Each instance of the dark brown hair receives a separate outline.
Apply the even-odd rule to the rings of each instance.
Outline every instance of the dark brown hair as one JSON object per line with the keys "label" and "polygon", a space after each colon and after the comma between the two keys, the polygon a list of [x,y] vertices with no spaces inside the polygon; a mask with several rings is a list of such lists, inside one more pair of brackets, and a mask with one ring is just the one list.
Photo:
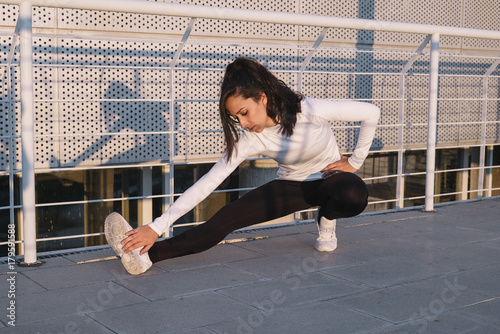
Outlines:
{"label": "dark brown hair", "polygon": [[228,65],[223,79],[220,92],[219,111],[224,133],[226,147],[227,159],[230,160],[232,156],[237,142],[239,138],[237,127],[238,122],[230,114],[226,107],[226,102],[229,97],[233,96],[241,96],[246,99],[251,98],[258,102],[264,92],[267,98],[267,115],[279,125],[281,133],[287,136],[291,136],[297,119],[297,113],[301,112],[300,102],[303,98],[301,94],[296,93],[289,88],[282,80],[280,80],[262,65],[253,59],[241,57],[236,59]]}

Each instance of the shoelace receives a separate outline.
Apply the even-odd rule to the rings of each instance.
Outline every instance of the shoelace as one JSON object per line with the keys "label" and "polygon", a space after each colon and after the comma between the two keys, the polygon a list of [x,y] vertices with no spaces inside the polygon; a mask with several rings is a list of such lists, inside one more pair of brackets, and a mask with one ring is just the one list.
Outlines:
{"label": "shoelace", "polygon": [[334,237],[335,232],[335,228],[323,228],[322,230],[318,224],[317,225],[319,236],[320,239],[333,239]]}

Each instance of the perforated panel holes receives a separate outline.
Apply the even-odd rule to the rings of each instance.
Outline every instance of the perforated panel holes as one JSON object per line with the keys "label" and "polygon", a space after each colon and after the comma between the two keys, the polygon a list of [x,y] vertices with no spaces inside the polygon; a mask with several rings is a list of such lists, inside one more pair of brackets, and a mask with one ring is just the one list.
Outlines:
{"label": "perforated panel holes", "polygon": [[2,22],[3,25],[7,25],[9,26],[14,25],[17,20],[18,14],[18,10],[17,6],[11,5],[1,5],[2,19],[1,18]]}
{"label": "perforated panel holes", "polygon": [[8,169],[8,163],[10,155],[8,148],[10,140],[0,139],[0,171],[4,171]]}
{"label": "perforated panel holes", "polygon": [[54,17],[55,9],[51,8],[41,7],[33,7],[32,15],[33,21],[33,26],[36,27],[53,27],[54,25]]}

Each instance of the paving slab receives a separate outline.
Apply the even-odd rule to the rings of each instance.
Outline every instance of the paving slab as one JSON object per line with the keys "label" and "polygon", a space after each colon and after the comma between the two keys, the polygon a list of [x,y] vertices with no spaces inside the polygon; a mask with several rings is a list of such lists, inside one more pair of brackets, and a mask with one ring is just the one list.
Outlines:
{"label": "paving slab", "polygon": [[[458,279],[461,285],[467,286],[467,288],[472,290],[477,291],[483,296],[487,298],[493,298],[500,297],[500,264],[491,265],[482,267],[478,269],[462,272],[457,274]],[[500,253],[497,254],[500,256]]]}
{"label": "paving slab", "polygon": [[491,217],[487,217],[485,221],[475,221],[464,226],[464,228],[473,229],[478,231],[489,232],[495,235],[497,237],[495,238],[500,238],[500,232],[498,228],[498,220],[496,219],[491,219]]}
{"label": "paving slab", "polygon": [[278,236],[268,239],[258,240],[239,244],[236,246],[261,254],[266,255],[284,253],[295,251],[302,249],[313,249],[317,236],[317,235],[310,233],[305,233],[302,234]]}
{"label": "paving slab", "polygon": [[500,328],[460,314],[454,311],[440,314],[426,318],[415,319],[405,323],[369,332],[371,334],[403,334],[426,333],[444,333],[467,334],[471,333],[492,334],[500,332]]}
{"label": "paving slab", "polygon": [[291,235],[307,233],[317,233],[317,228],[315,222],[302,222],[295,224],[291,221],[289,225],[279,226],[269,226],[271,227],[262,226],[258,228],[250,228],[230,234],[226,239],[231,239],[241,237],[254,237],[265,236],[270,237]]}
{"label": "paving slab", "polygon": [[[26,276],[46,289],[58,289],[81,286],[82,285],[109,281],[119,279],[130,279],[131,277],[124,269],[119,259],[87,263],[79,265],[72,263],[69,265],[65,265],[58,267],[51,268],[47,267],[41,267],[37,270],[33,270],[24,272]],[[163,272],[160,268],[153,267],[143,276],[151,276]]]}
{"label": "paving slab", "polygon": [[219,245],[204,252],[158,262],[156,265],[157,267],[167,271],[172,271],[190,269],[199,268],[237,261],[252,258],[261,257],[264,255],[236,246],[240,243],[230,244]]}
{"label": "paving slab", "polygon": [[377,212],[365,214],[361,216],[357,216],[348,218],[342,218],[337,221],[338,226],[357,226],[374,224],[383,223],[392,223],[400,221],[405,221],[412,222],[419,221],[427,217],[431,218],[435,216],[435,213],[429,212],[424,212],[420,210],[409,210],[407,211],[394,212],[386,213],[377,213]]}
{"label": "paving slab", "polygon": [[328,270],[324,272],[330,275],[356,282],[360,282],[374,288],[383,288],[406,283],[425,279],[450,273],[456,271],[453,267],[445,264],[421,263],[417,262],[413,259],[405,257],[388,257],[390,258],[379,259],[354,266],[345,267]]}
{"label": "paving slab", "polygon": [[264,279],[280,278],[292,275],[295,275],[332,268],[346,266],[358,265],[359,262],[334,253],[324,253],[318,252],[313,249],[304,249],[299,251],[275,254],[264,257],[255,258],[228,263],[227,265],[252,274]]}
{"label": "paving slab", "polygon": [[356,242],[351,242],[345,239],[338,239],[338,247],[335,251],[334,254],[338,256],[344,256],[354,260],[367,262],[390,257],[394,257],[395,255],[408,257],[413,254],[427,250],[424,244],[419,239],[412,239],[404,235],[388,238],[382,238],[367,240]]}
{"label": "paving slab", "polygon": [[488,240],[490,241],[485,241],[481,242],[481,246],[482,245],[489,248],[500,249],[500,238],[495,238],[497,239]]}
{"label": "paving slab", "polygon": [[150,300],[157,300],[185,295],[194,294],[202,292],[243,285],[261,280],[260,278],[245,272],[223,265],[216,265],[206,267],[180,271],[176,271],[158,275],[140,276],[127,281],[127,288],[144,297]]}
{"label": "paving slab", "polygon": [[[67,316],[91,314],[97,311],[128,305],[134,305],[143,303],[148,301],[146,299],[113,282],[102,283],[64,289],[52,290],[44,292],[16,296],[15,302],[16,308],[16,325],[28,324],[36,322],[41,322],[50,319],[56,319]],[[3,311],[0,315],[0,321],[7,323],[6,315]],[[5,301],[3,299],[0,304],[5,305]]]}
{"label": "paving slab", "polygon": [[370,288],[364,285],[336,278],[316,272],[292,276],[255,283],[237,287],[218,290],[219,293],[229,296],[244,303],[265,311],[294,307],[305,304],[310,304],[338,297],[355,294],[369,290]]}
{"label": "paving slab", "polygon": [[[62,256],[54,256],[42,259],[43,263],[41,266],[23,267],[16,265],[14,271],[17,272],[23,272],[36,271],[40,269],[61,267],[60,266],[75,264],[75,263],[67,259]],[[0,273],[12,272],[12,271],[7,264],[0,264]]]}
{"label": "paving slab", "polygon": [[[440,219],[441,216],[437,213],[429,213],[419,212],[419,215],[413,215],[406,217],[408,218],[403,217],[396,219],[389,219],[383,222],[393,227],[396,227],[417,232],[431,232],[446,228],[453,227],[454,223],[445,219]],[[410,212],[406,213],[409,214]]]}
{"label": "paving slab", "polygon": [[487,199],[489,200],[471,202],[467,203],[446,205],[437,207],[437,218],[443,222],[443,224],[450,224],[455,227],[462,227],[473,228],[476,226],[493,221],[498,221],[487,212],[494,211],[498,208],[499,199]]}
{"label": "paving slab", "polygon": [[347,240],[350,242],[361,242],[366,240],[391,238],[404,235],[413,235],[417,234],[417,232],[407,229],[395,227],[392,223],[376,223],[368,225],[364,224],[363,225],[343,226],[338,226],[337,231],[337,238],[341,241]]}
{"label": "paving slab", "polygon": [[[8,280],[14,278],[15,284],[15,293],[17,296],[34,294],[41,292],[46,291],[46,289],[33,281],[21,273],[16,273],[14,274],[4,274],[0,275],[0,283],[1,281],[0,287],[2,287],[1,291],[9,291],[10,285]],[[1,298],[6,296],[0,296]]]}
{"label": "paving slab", "polygon": [[479,242],[470,244],[460,245],[437,251],[433,250],[429,250],[409,255],[420,263],[425,263],[433,266],[453,268],[457,271],[468,271],[476,268],[480,268],[491,265],[500,264],[500,241],[497,248],[489,241],[485,242]]}
{"label": "paving slab", "polygon": [[146,333],[175,333],[183,330],[196,329],[200,327],[205,327],[223,321],[234,322],[239,315],[251,313],[254,309],[240,302],[226,296],[221,295],[214,292],[199,294],[178,298],[155,301],[150,303],[137,305],[115,309],[107,310],[97,313],[93,317],[100,323],[116,333],[125,334],[129,333],[133,334]]}
{"label": "paving slab", "polygon": [[435,248],[440,249],[465,245],[472,243],[482,242],[492,240],[499,237],[491,232],[480,231],[463,228],[451,228],[451,227],[430,232],[426,232],[405,236],[398,237],[401,240],[407,240],[408,243],[414,243],[422,245],[427,249]]}
{"label": "paving slab", "polygon": [[[424,333],[499,333],[500,293],[500,198],[436,207],[438,212],[406,211],[349,218],[338,220],[339,247],[334,253],[323,253],[313,250],[317,232],[314,223],[230,234],[226,240],[261,237],[266,239],[220,245],[206,252],[156,263],[148,273],[138,276],[128,275],[110,248],[82,250],[43,257],[46,262],[41,267],[16,268],[16,327],[10,327],[5,314],[0,314],[0,333],[143,333],[204,334],[245,333],[331,333],[339,334],[418,333],[425,326]],[[9,304],[7,274],[0,275],[0,309]],[[9,272],[7,265],[0,265],[0,272]]]}
{"label": "paving slab", "polygon": [[484,296],[477,290],[471,289],[458,278],[459,273],[420,281],[376,290],[371,292],[362,293],[352,297],[341,298],[332,300],[331,302],[346,307],[368,314],[395,324],[409,321],[439,314],[451,310],[455,310],[463,306],[479,302],[484,300]]}
{"label": "paving slab", "polygon": [[[205,328],[198,328],[196,329],[191,330],[176,332],[172,334],[217,334],[217,333],[209,329]],[[161,333],[167,333],[165,332],[158,332]]]}
{"label": "paving slab", "polygon": [[285,309],[280,309],[269,312],[264,312],[258,309],[254,309],[250,312],[246,314],[239,314],[237,318],[220,322],[207,327],[215,330],[219,333],[227,334],[231,333],[247,333],[274,334],[278,333],[297,334],[311,333],[320,334],[345,333],[354,333],[363,331],[374,328],[380,328],[386,326],[387,322],[367,315],[350,310],[325,302],[319,302],[314,304]]}
{"label": "paving slab", "polygon": [[73,254],[64,255],[64,259],[65,258],[75,263],[78,263],[88,261],[94,261],[97,259],[103,259],[112,257],[116,257],[116,253],[110,248],[112,247],[107,247],[107,248],[86,252],[84,251]]}
{"label": "paving slab", "polygon": [[500,334],[500,296],[496,297],[493,297],[480,302],[469,305],[459,309],[459,313],[464,314],[470,317],[472,316],[479,321],[483,323],[488,323],[497,328]]}
{"label": "paving slab", "polygon": [[105,334],[113,334],[114,332],[108,329],[89,317],[83,316],[62,316],[55,319],[51,319],[47,320],[18,325],[14,327],[0,328],[0,333],[5,334],[14,334],[25,333],[43,334],[80,333]]}

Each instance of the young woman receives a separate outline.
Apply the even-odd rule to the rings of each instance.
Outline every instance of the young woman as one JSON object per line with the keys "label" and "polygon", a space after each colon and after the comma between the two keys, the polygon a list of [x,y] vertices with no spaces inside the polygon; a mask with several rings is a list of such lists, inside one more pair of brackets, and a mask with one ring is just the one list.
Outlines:
{"label": "young woman", "polygon": [[[320,207],[316,216],[319,234],[316,244],[317,251],[334,251],[338,245],[335,233],[336,218],[355,216],[362,212],[367,204],[368,192],[365,184],[354,172],[359,169],[367,155],[373,139],[380,114],[379,108],[369,103],[350,101],[338,101],[308,98],[295,93],[257,61],[245,58],[238,58],[227,66],[221,88],[219,108],[226,144],[226,154],[216,163],[212,169],[172,204],[166,212],[151,223],[134,229],[116,212],[108,216],[105,223],[105,232],[108,242],[119,256],[130,274],[139,274],[149,269],[154,262],[204,251],[216,245],[234,230],[274,219],[315,206]],[[278,178],[255,189],[225,206],[206,222],[172,238],[157,242],[158,237],[178,219],[188,212],[211,193],[247,158],[259,153],[275,160],[279,163]],[[361,121],[361,126],[355,150],[349,158],[341,155],[328,121]]]}

